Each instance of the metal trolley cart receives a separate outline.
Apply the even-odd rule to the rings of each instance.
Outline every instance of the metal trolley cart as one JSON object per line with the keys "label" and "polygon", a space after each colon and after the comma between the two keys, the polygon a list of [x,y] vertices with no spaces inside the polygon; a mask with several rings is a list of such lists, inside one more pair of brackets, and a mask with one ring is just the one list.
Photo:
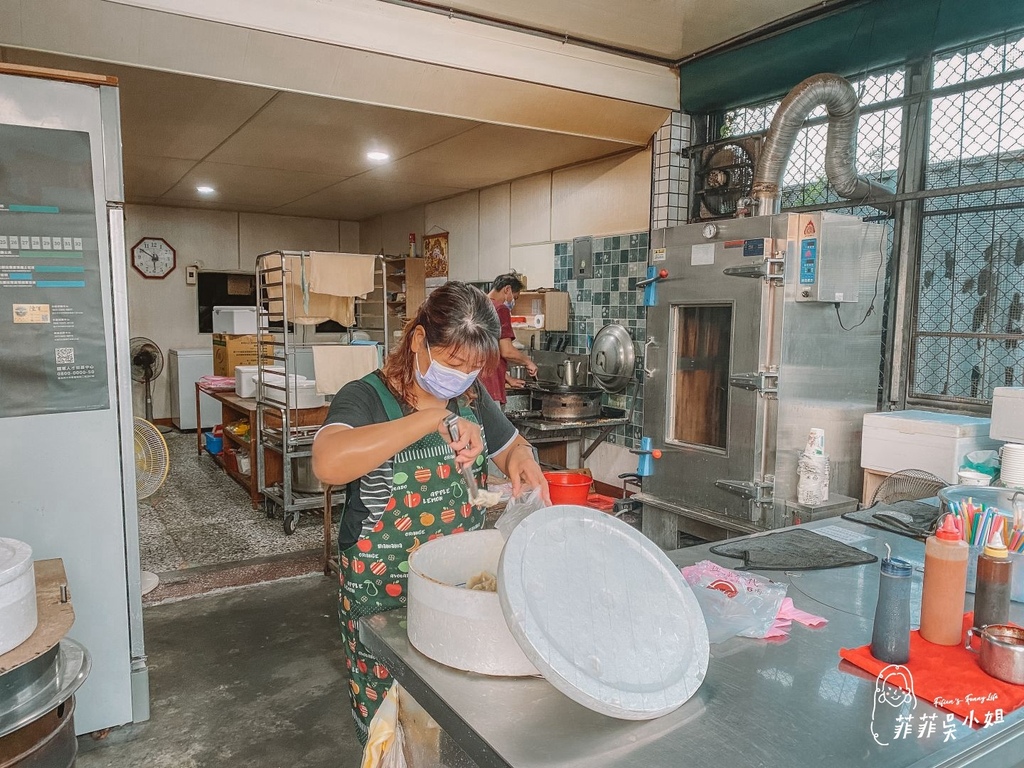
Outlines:
{"label": "metal trolley cart", "polygon": [[[289,535],[295,532],[302,511],[322,510],[325,536],[325,573],[328,569],[330,556],[331,510],[344,501],[344,492],[325,493],[312,474],[311,461],[313,440],[326,414],[326,405],[302,408],[300,391],[293,380],[300,370],[299,359],[311,354],[312,345],[298,341],[302,337],[295,329],[293,308],[289,306],[289,285],[300,284],[299,278],[309,251],[274,251],[257,256],[256,269],[258,295],[256,408],[258,439],[259,492],[263,494],[267,517],[273,517],[276,507],[282,510],[284,532]],[[281,482],[268,483],[268,462],[275,462],[280,457]]]}

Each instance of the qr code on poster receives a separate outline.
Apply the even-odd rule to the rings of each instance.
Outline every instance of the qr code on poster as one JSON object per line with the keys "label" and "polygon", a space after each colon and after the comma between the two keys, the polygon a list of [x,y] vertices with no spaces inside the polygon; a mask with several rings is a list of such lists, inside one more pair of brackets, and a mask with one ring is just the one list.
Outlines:
{"label": "qr code on poster", "polygon": [[56,356],[56,363],[59,365],[69,365],[75,363],[75,357],[74,348],[70,347],[64,347],[62,348],[56,348],[55,352]]}

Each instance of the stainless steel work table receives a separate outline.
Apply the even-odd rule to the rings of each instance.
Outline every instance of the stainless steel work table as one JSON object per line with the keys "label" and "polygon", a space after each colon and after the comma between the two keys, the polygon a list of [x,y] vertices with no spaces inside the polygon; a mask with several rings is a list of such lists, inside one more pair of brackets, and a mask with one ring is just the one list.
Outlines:
{"label": "stainless steel work table", "polygon": [[[784,643],[737,638],[712,646],[708,674],[698,693],[678,710],[657,720],[635,722],[611,719],[593,712],[568,699],[542,679],[491,678],[457,671],[427,659],[408,644],[404,609],[362,620],[362,637],[406,689],[423,706],[472,761],[481,766],[714,766],[718,768],[804,766],[959,766],[975,763],[990,768],[1019,765],[1024,759],[1024,708],[1005,716],[1004,723],[974,730],[956,720],[955,740],[944,741],[942,725],[947,713],[918,700],[912,734],[881,747],[870,734],[876,679],[839,660],[838,650],[869,643],[878,581],[878,564],[818,571],[763,573],[791,585],[788,592],[798,608],[828,618],[828,626],[814,630],[795,624]],[[924,544],[897,535],[842,520],[823,520],[803,526],[811,529],[831,525],[871,537],[852,545],[884,557],[883,541],[889,542],[894,554],[921,565]],[[740,561],[709,555],[706,545],[670,552],[672,561],[683,566],[707,558],[734,568]],[[936,734],[917,738],[920,715],[938,713]],[[895,730],[894,709],[879,717],[880,727]],[[919,612],[921,573],[915,571],[914,616]],[[1012,604],[1011,620],[1024,621],[1024,606]]]}

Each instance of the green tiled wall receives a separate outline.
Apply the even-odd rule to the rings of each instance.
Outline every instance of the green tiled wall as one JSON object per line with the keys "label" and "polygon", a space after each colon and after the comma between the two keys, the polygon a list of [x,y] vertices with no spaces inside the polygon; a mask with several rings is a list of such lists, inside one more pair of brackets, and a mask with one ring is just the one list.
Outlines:
{"label": "green tiled wall", "polygon": [[[569,342],[566,352],[589,354],[591,341],[598,330],[606,324],[617,323],[625,327],[633,338],[636,357],[635,382],[627,387],[625,402],[627,409],[635,391],[636,402],[632,423],[615,429],[609,438],[610,442],[632,449],[639,446],[643,421],[643,344],[646,338],[646,309],[643,305],[643,290],[636,287],[637,281],[645,276],[648,259],[648,232],[643,232],[606,237],[593,237],[592,244],[593,279],[573,279],[572,242],[557,242],[554,247],[555,269],[555,289],[568,292],[570,300]],[[605,403],[622,407],[609,396],[605,395]]]}

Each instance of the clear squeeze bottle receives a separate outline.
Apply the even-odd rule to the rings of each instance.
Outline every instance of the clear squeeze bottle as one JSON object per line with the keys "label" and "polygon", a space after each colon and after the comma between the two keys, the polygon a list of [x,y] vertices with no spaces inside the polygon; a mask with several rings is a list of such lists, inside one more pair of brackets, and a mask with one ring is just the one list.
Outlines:
{"label": "clear squeeze bottle", "polygon": [[909,562],[898,558],[892,558],[889,545],[885,544],[888,554],[881,562],[879,590],[870,649],[873,656],[880,661],[892,664],[905,664],[909,659],[911,625],[910,606],[912,566]]}
{"label": "clear squeeze bottle", "polygon": [[1013,565],[1002,537],[1002,525],[998,525],[977,560],[977,582],[974,605],[974,626],[979,629],[989,625],[1006,623],[1009,618],[1012,572]]}
{"label": "clear squeeze bottle", "polygon": [[962,641],[964,605],[969,548],[957,529],[951,515],[946,515],[938,531],[926,541],[920,629],[920,634],[923,639],[936,644],[949,646],[958,644]]}

